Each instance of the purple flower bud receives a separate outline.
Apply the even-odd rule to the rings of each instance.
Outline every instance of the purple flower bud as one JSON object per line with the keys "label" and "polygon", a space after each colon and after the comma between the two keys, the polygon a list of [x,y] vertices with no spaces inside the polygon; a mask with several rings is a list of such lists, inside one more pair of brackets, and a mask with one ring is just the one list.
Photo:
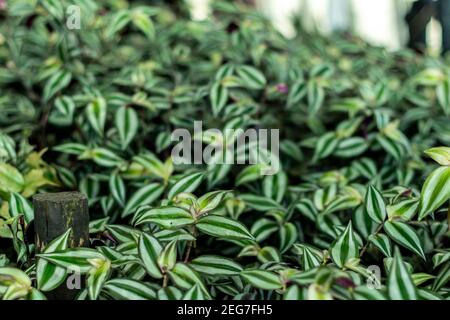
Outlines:
{"label": "purple flower bud", "polygon": [[285,94],[288,93],[289,89],[287,85],[283,83],[279,83],[281,84],[277,84],[276,89],[279,93]]}

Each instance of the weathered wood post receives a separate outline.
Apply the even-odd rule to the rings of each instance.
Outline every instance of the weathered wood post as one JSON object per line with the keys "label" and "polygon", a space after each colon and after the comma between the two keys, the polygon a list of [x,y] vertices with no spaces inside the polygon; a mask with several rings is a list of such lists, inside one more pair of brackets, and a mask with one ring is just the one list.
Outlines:
{"label": "weathered wood post", "polygon": [[[72,230],[69,240],[69,247],[89,247],[89,218],[87,197],[83,194],[79,192],[61,192],[59,193],[44,193],[33,196],[34,211],[35,237],[36,253],[42,252],[48,243],[71,228]],[[67,287],[66,283],[62,283],[60,286],[51,292],[46,293],[47,299],[69,300],[74,299],[79,290],[72,290]]]}

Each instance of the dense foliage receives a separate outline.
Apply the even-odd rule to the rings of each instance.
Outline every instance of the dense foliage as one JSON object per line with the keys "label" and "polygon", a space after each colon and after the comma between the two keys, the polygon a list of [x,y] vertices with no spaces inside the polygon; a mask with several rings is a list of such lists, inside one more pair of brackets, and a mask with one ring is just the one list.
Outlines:
{"label": "dense foliage", "polygon": [[[10,0],[0,8],[0,294],[3,299],[40,299],[70,277],[69,267],[76,266],[86,277],[85,287],[79,291],[79,299],[443,299],[450,297],[450,247],[449,243],[450,154],[450,90],[450,68],[442,59],[417,56],[410,51],[388,52],[347,36],[326,38],[303,32],[297,21],[298,36],[286,39],[255,11],[216,1],[211,20],[197,23],[161,4],[150,7],[145,2],[120,0],[90,1]],[[174,165],[171,159],[171,132],[178,127],[192,129],[194,120],[202,120],[204,128],[279,128],[281,170],[275,175],[262,175],[260,165],[201,164]],[[91,248],[69,249],[70,230],[46,246],[44,253],[34,254],[32,194],[79,189],[89,197]],[[70,29],[67,25],[69,2],[81,7],[81,29]],[[202,136],[205,145],[215,137]]]}

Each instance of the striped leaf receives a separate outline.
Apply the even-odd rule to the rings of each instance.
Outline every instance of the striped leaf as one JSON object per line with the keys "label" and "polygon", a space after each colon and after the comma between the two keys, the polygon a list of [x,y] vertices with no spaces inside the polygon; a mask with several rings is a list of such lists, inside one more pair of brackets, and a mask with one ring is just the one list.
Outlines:
{"label": "striped leaf", "polygon": [[170,270],[175,266],[177,255],[177,242],[178,241],[174,240],[170,242],[169,242],[160,253],[157,260],[158,264],[161,269],[162,270],[166,271]]}
{"label": "striped leaf", "polygon": [[180,228],[194,223],[195,221],[194,217],[190,213],[190,212],[182,208],[176,207],[166,206],[168,207],[154,208],[144,208],[138,211],[134,220],[134,224],[138,225],[146,223],[153,223],[166,229]]}
{"label": "striped leaf", "polygon": [[152,203],[158,199],[162,194],[164,190],[164,186],[159,183],[151,183],[139,189],[131,196],[126,205],[122,214],[122,217],[126,217],[135,211],[138,207],[148,205]]}
{"label": "striped leaf", "polygon": [[[44,291],[50,291],[58,287],[64,280],[67,274],[66,269],[55,265],[51,263],[44,259],[38,259],[36,267],[36,277],[39,290]],[[65,250],[68,246],[68,242],[71,229],[68,229],[65,233],[51,241],[45,248],[42,253],[52,253],[52,252]]]}
{"label": "striped leaf", "polygon": [[151,18],[144,12],[140,10],[134,10],[132,14],[132,23],[140,30],[150,39],[154,39],[155,37],[155,28]]}
{"label": "striped leaf", "polygon": [[18,193],[14,192],[12,192],[9,199],[8,203],[9,207],[9,214],[13,217],[18,217],[19,215],[23,215],[26,223],[30,223],[34,218],[34,213],[33,209],[29,203],[28,200]]}
{"label": "striped leaf", "polygon": [[228,98],[228,91],[227,87],[226,87],[219,82],[217,82],[212,85],[210,92],[210,98],[212,110],[214,115],[218,115],[225,106],[227,102]]}
{"label": "striped leaf", "polygon": [[83,154],[88,148],[88,147],[82,144],[76,143],[65,143],[67,144],[63,144],[53,147],[53,150],[58,152],[67,153],[65,154],[79,155]]}
{"label": "striped leaf", "polygon": [[420,239],[415,230],[411,227],[405,223],[400,221],[387,221],[384,225],[384,229],[389,236],[393,240],[404,247],[412,251],[420,256],[425,260],[425,256]]}
{"label": "striped leaf", "polygon": [[65,6],[64,8],[63,3],[57,0],[40,0],[39,3],[53,16],[60,21],[62,21],[64,17],[64,12]]}
{"label": "striped leaf", "polygon": [[263,181],[263,191],[265,196],[274,200],[279,203],[281,202],[285,194],[287,187],[287,175],[283,171],[279,171],[278,173],[274,175],[266,176]]}
{"label": "striped leaf", "polygon": [[359,156],[366,151],[369,146],[367,140],[363,138],[359,137],[350,137],[339,142],[339,143],[334,153],[336,156],[344,158],[350,158]]}
{"label": "striped leaf", "polygon": [[125,185],[122,178],[116,173],[118,172],[113,172],[110,176],[109,181],[109,185],[110,191],[113,197],[118,204],[123,207],[125,204],[125,200],[126,194]]}
{"label": "striped leaf", "polygon": [[54,95],[63,89],[68,86],[71,81],[72,77],[72,75],[69,71],[63,70],[59,70],[53,74],[47,81],[44,88],[43,95],[44,102],[48,102]]}
{"label": "striped leaf", "polygon": [[104,127],[106,119],[107,109],[107,105],[106,100],[102,97],[98,97],[88,104],[86,108],[87,118],[91,126],[98,135],[103,136]]}
{"label": "striped leaf", "polygon": [[211,255],[204,255],[194,259],[190,262],[190,266],[199,273],[204,274],[211,276],[230,276],[237,275],[243,270],[242,266],[230,259],[224,258],[219,256]]}
{"label": "striped leaf", "polygon": [[369,241],[376,247],[387,257],[391,257],[392,255],[392,245],[389,237],[383,234],[378,234],[376,235],[372,235],[369,237]]}
{"label": "striped leaf", "polygon": [[285,253],[298,239],[298,232],[296,227],[293,223],[289,222],[286,222],[280,229],[280,244],[279,248],[281,253]]}
{"label": "striped leaf", "polygon": [[359,249],[357,240],[355,235],[352,229],[351,221],[344,231],[334,242],[331,247],[331,256],[335,264],[341,268],[345,267],[348,262],[359,257]]}
{"label": "striped leaf", "polygon": [[54,108],[52,110],[49,118],[49,122],[56,125],[63,126],[70,126],[73,122],[73,117],[75,109],[75,105],[73,101],[70,97],[67,96],[57,97],[54,104]]}
{"label": "striped leaf", "polygon": [[130,143],[132,141],[138,130],[139,123],[137,113],[133,108],[125,106],[121,106],[117,111],[115,117],[115,124],[118,131],[122,150],[125,150]]}
{"label": "striped leaf", "polygon": [[139,256],[148,274],[152,277],[158,279],[162,278],[162,276],[157,260],[162,250],[162,247],[156,238],[143,232],[139,240],[138,251],[139,249]]}
{"label": "striped leaf", "polygon": [[236,70],[237,74],[242,82],[243,85],[249,88],[254,89],[263,89],[266,84],[266,80],[265,77],[262,72],[251,66],[243,65],[236,68]]}
{"label": "striped leaf", "polygon": [[220,238],[224,239],[243,240],[253,240],[253,237],[246,227],[241,223],[226,217],[216,216],[211,215],[209,216],[203,217],[197,222],[196,227],[202,232],[209,235]]}
{"label": "striped leaf", "polygon": [[307,90],[306,84],[304,80],[305,79],[299,79],[293,84],[289,91],[287,102],[288,107],[291,107],[298,103],[306,96]]}
{"label": "striped leaf", "polygon": [[273,247],[269,246],[265,246],[267,247],[264,247],[260,250],[259,251],[257,255],[258,260],[262,263],[273,262],[280,262],[282,261],[281,256],[277,249]]}
{"label": "striped leaf", "polygon": [[178,194],[183,192],[187,192],[190,193],[196,190],[203,180],[205,174],[201,172],[197,172],[199,173],[188,174],[184,176],[175,183],[170,189],[168,193],[168,198],[171,199],[177,195]]}
{"label": "striped leaf", "polygon": [[224,197],[228,192],[229,191],[224,191],[218,190],[220,191],[216,191],[210,192],[204,195],[197,200],[198,205],[201,213],[205,213],[214,210],[221,202]]}
{"label": "striped leaf", "polygon": [[121,30],[130,22],[131,18],[131,16],[128,10],[119,10],[113,15],[111,20],[108,24],[108,28],[106,29],[105,33],[107,37],[111,37]]}
{"label": "striped leaf", "polygon": [[255,181],[259,179],[263,176],[263,173],[262,168],[265,166],[262,164],[255,164],[246,167],[238,174],[236,178],[235,185],[237,186],[251,182]]}
{"label": "striped leaf", "polygon": [[449,147],[445,147],[441,146],[443,147],[438,147],[427,149],[424,153],[426,154],[439,164],[442,166],[450,166],[450,149]]}
{"label": "striped leaf", "polygon": [[323,159],[329,156],[334,152],[337,147],[339,143],[339,140],[335,132],[330,132],[321,136],[318,140],[315,149],[313,158],[313,162],[317,162],[318,160]]}
{"label": "striped leaf", "polygon": [[248,269],[241,272],[241,276],[246,282],[250,283],[253,287],[265,290],[277,290],[282,288],[283,284],[280,278],[276,273],[264,270],[254,269]]}
{"label": "striped leaf", "polygon": [[185,300],[207,300],[208,298],[204,293],[204,292],[199,285],[194,285],[193,287],[186,292],[182,299]]}
{"label": "striped leaf", "polygon": [[118,167],[124,163],[123,159],[113,152],[105,148],[98,147],[93,149],[87,150],[79,156],[79,159],[91,159],[97,164],[104,167]]}
{"label": "striped leaf", "polygon": [[450,79],[447,78],[439,84],[436,88],[436,96],[439,103],[443,110],[446,115],[450,115]]}
{"label": "striped leaf", "polygon": [[157,293],[157,299],[160,300],[181,300],[182,298],[182,293],[178,288],[171,286],[167,286],[169,287],[161,288]]}
{"label": "striped leaf", "polygon": [[387,216],[388,214],[389,219],[400,219],[403,221],[407,221],[411,220],[416,213],[419,206],[419,199],[413,198],[414,199],[409,199],[401,201],[395,204],[386,206]]}
{"label": "striped leaf", "polygon": [[239,196],[239,198],[244,201],[247,206],[255,210],[264,212],[275,209],[280,209],[281,207],[282,206],[275,201],[266,197],[259,196],[251,194],[243,194]]}
{"label": "striped leaf", "polygon": [[324,90],[322,86],[317,83],[319,82],[312,80],[314,81],[309,81],[307,85],[307,92],[308,112],[310,117],[314,116],[319,110],[322,106],[324,101],[325,95],[325,94]]}
{"label": "striped leaf", "polygon": [[381,194],[374,186],[370,185],[367,189],[365,197],[365,208],[367,213],[372,220],[377,223],[380,223],[384,221],[387,215],[385,202]]}
{"label": "striped leaf", "polygon": [[437,209],[444,203],[450,199],[450,167],[444,166],[445,167],[440,167],[435,170],[429,175],[424,184],[421,191],[420,203],[419,216],[419,220],[421,220],[431,213]]}
{"label": "striped leaf", "polygon": [[25,181],[22,175],[16,168],[9,164],[0,161],[0,191],[7,192],[21,192],[25,185]]}
{"label": "striped leaf", "polygon": [[98,259],[95,263],[95,267],[89,271],[89,275],[86,282],[89,296],[91,300],[96,300],[101,291],[104,284],[108,277],[110,272],[111,262],[107,259]]}
{"label": "striped leaf", "polygon": [[37,256],[44,259],[49,262],[58,266],[68,269],[75,268],[75,270],[79,270],[80,273],[87,273],[93,266],[89,260],[98,259],[104,260],[104,256],[99,252],[93,249],[85,248],[73,248],[47,253],[38,254]]}
{"label": "striped leaf", "polygon": [[305,271],[310,270],[319,266],[320,266],[323,260],[322,254],[316,250],[306,245],[304,245],[302,251],[301,263]]}
{"label": "striped leaf", "polygon": [[414,284],[411,276],[403,261],[401,254],[398,248],[395,248],[394,259],[389,273],[387,282],[389,298],[392,300],[418,300],[417,290]]}
{"label": "striped leaf", "polygon": [[120,243],[132,242],[139,238],[141,231],[128,226],[120,225],[107,225],[106,228],[116,240]]}
{"label": "striped leaf", "polygon": [[128,279],[115,279],[107,281],[104,286],[103,289],[108,295],[115,299],[120,300],[152,300],[156,298],[156,294],[152,288],[147,284],[139,281]]}
{"label": "striped leaf", "polygon": [[252,226],[250,231],[252,235],[254,235],[255,239],[257,242],[261,242],[266,239],[273,233],[278,230],[278,224],[272,220],[266,219],[267,218],[263,218],[258,220]]}
{"label": "striped leaf", "polygon": [[175,285],[183,289],[187,290],[196,285],[199,285],[205,295],[209,298],[210,296],[201,278],[196,271],[187,265],[183,263],[176,263],[175,267],[169,271],[169,275]]}

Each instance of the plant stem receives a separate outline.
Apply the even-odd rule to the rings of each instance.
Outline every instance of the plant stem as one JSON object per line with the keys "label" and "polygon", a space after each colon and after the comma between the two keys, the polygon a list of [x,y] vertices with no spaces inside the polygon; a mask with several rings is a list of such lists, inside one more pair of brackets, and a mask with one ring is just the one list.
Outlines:
{"label": "plant stem", "polygon": [[[363,255],[367,250],[370,243],[370,241],[368,240],[362,249],[360,253],[360,259],[361,259]],[[378,234],[381,230],[384,224],[384,222],[382,222],[378,227],[374,233],[372,235],[374,236]]]}
{"label": "plant stem", "polygon": [[168,277],[167,273],[164,273],[163,280],[163,288],[166,288],[168,285]]}

